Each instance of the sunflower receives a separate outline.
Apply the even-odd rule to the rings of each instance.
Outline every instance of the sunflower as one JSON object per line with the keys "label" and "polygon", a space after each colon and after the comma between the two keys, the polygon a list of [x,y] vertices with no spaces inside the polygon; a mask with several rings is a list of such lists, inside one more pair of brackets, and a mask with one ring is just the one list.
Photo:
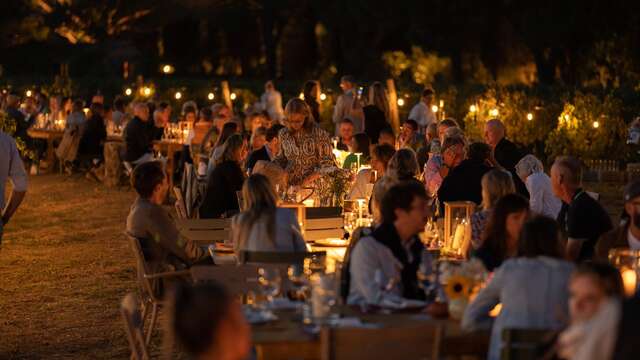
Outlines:
{"label": "sunflower", "polygon": [[444,289],[447,296],[450,300],[462,298],[468,298],[471,293],[473,281],[469,278],[464,276],[458,275],[450,276]]}

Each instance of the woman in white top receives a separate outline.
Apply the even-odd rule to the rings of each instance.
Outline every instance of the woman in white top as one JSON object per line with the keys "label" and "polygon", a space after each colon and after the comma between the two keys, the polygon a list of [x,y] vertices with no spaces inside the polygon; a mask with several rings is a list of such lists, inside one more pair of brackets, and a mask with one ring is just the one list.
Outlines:
{"label": "woman in white top", "polygon": [[242,188],[242,195],[244,211],[233,218],[231,226],[231,238],[236,254],[241,250],[254,251],[307,252],[305,241],[302,236],[296,215],[291,209],[277,208],[277,197],[272,184],[264,175],[254,174],[247,179]]}
{"label": "woman in white top", "polygon": [[555,219],[561,208],[561,200],[556,197],[553,193],[549,176],[544,173],[544,168],[542,162],[532,155],[526,155],[515,166],[517,174],[525,184],[530,196],[530,208],[532,212],[550,217]]}
{"label": "woman in white top", "polygon": [[279,91],[276,90],[274,85],[272,81],[267,81],[265,84],[265,91],[261,97],[261,105],[264,110],[268,113],[270,118],[276,123],[280,123],[284,116],[283,108],[282,103],[282,97]]}

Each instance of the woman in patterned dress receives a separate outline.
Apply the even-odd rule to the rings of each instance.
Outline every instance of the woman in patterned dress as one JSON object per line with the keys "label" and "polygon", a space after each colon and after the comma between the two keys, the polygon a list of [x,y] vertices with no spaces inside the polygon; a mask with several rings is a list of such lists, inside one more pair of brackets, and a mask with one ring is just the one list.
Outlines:
{"label": "woman in patterned dress", "polygon": [[279,132],[280,149],[274,161],[282,167],[288,173],[289,185],[307,187],[320,178],[320,172],[322,168],[335,166],[329,134],[318,126],[314,121],[311,115],[311,111],[306,103],[302,99],[294,98],[289,101],[285,108],[285,118],[284,123],[286,127]]}

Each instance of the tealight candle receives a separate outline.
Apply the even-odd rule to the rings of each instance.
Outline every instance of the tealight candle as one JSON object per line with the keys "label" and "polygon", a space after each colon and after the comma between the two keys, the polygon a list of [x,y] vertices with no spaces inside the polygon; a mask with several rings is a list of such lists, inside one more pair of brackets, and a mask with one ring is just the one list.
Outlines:
{"label": "tealight candle", "polygon": [[626,268],[621,271],[621,275],[623,282],[625,294],[626,296],[630,297],[634,295],[636,291],[637,283],[637,273],[632,269]]}

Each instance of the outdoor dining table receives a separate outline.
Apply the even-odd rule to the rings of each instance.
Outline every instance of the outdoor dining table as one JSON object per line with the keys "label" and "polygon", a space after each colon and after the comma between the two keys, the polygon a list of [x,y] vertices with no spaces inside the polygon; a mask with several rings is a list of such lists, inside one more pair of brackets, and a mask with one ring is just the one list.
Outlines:
{"label": "outdoor dining table", "polygon": [[[362,323],[375,324],[379,326],[379,331],[385,331],[385,327],[402,326],[431,323],[435,325],[443,325],[444,331],[441,346],[441,356],[470,356],[482,359],[486,358],[490,335],[489,331],[467,332],[462,330],[459,321],[450,318],[444,319],[436,319],[419,310],[415,312],[381,313],[364,313],[356,307],[344,305],[336,309],[341,317],[358,317]],[[292,358],[321,359],[321,344],[319,334],[311,331],[302,322],[302,315],[294,310],[275,310],[274,312],[278,319],[267,323],[252,325],[252,339],[259,359],[265,360],[272,359],[288,359]],[[389,354],[389,358],[393,358],[393,354]]]}
{"label": "outdoor dining table", "polygon": [[47,166],[47,170],[51,170],[55,161],[55,155],[54,142],[61,140],[64,134],[64,130],[60,129],[41,129],[32,127],[27,130],[27,134],[32,138],[37,139],[41,139],[46,140],[47,144],[47,148],[45,158]]}

